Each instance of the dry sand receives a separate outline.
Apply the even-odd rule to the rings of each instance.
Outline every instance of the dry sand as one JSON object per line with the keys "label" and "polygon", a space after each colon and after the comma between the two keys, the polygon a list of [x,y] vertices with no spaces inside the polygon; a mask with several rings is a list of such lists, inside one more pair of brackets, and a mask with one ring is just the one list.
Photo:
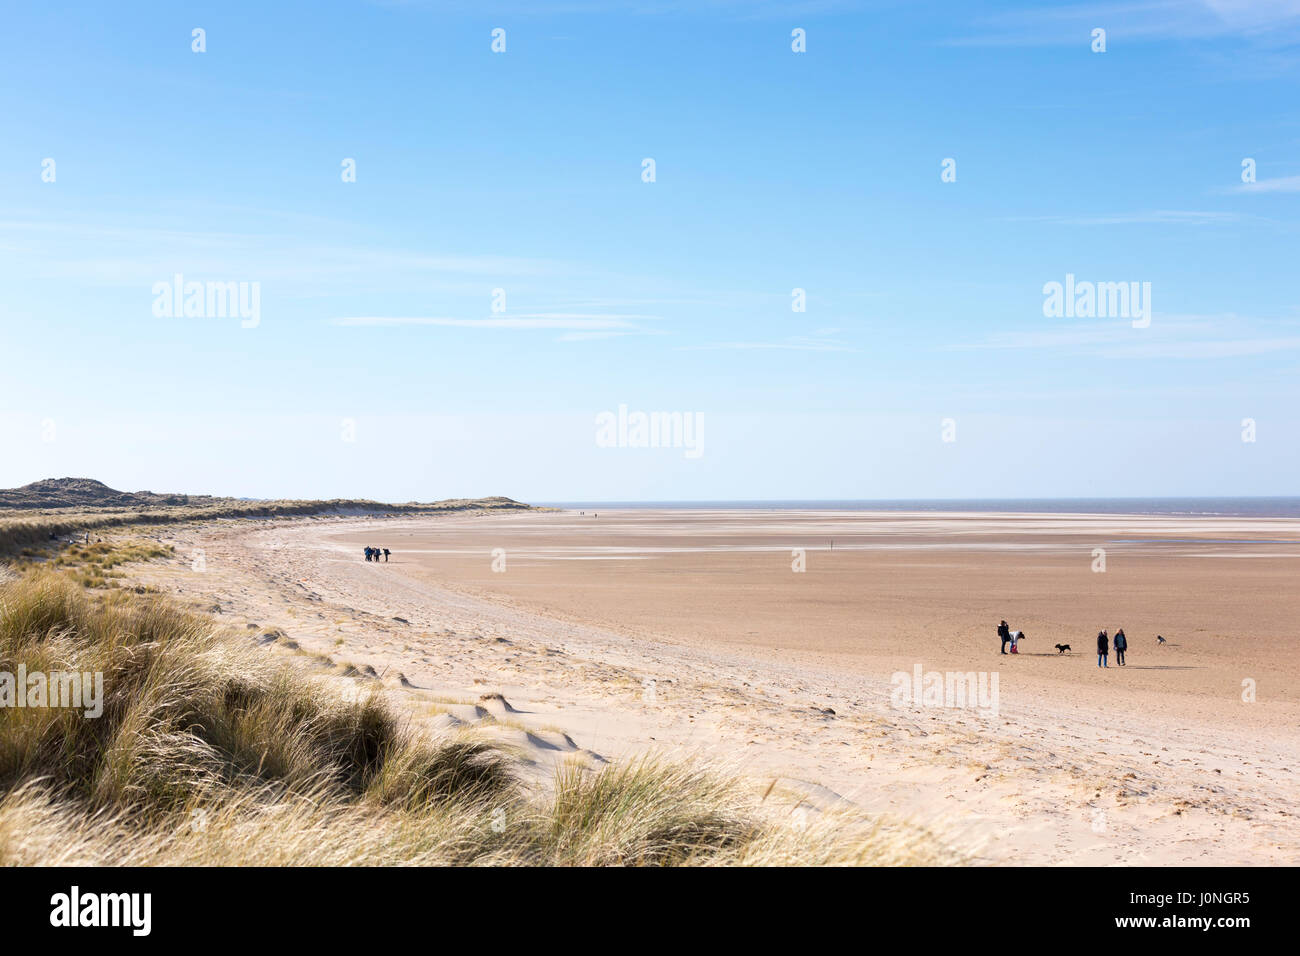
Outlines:
{"label": "dry sand", "polygon": [[[1300,862],[1300,648],[1296,640],[1300,522],[1285,519],[1127,516],[624,510],[419,518],[218,522],[164,533],[179,548],[176,561],[139,567],[134,574],[259,635],[274,626],[286,635],[272,644],[334,668],[347,664],[406,699],[416,717],[438,726],[485,725],[529,760],[543,786],[558,759],[591,765],[648,751],[721,760],[765,784],[778,777],[812,813],[843,801],[934,827],[981,863],[1271,864]],[[997,715],[970,708],[898,707],[891,699],[891,676],[920,666],[926,671],[989,672],[999,679]],[[1096,668],[1095,635],[1124,627],[1130,643],[1128,667]],[[1000,656],[995,627],[1002,617],[1027,634],[1018,656]],[[393,560],[378,565],[362,560],[364,545],[391,548]],[[1096,573],[1094,549],[1105,549],[1105,571]],[[1243,682],[1253,682],[1257,700],[1243,701]],[[202,549],[206,571],[193,571],[195,549]],[[805,571],[794,572],[795,549],[803,550]]]}

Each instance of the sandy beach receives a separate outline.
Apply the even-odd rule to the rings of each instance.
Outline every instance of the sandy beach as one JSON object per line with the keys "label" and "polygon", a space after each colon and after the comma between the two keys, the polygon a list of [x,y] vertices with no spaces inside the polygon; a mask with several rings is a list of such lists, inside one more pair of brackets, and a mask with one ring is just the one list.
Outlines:
{"label": "sandy beach", "polygon": [[[796,813],[815,813],[848,800],[865,810],[926,825],[976,862],[996,864],[1276,864],[1300,862],[1300,691],[1300,652],[1295,641],[1300,522],[1288,519],[1150,516],[796,511],[600,510],[405,518],[224,521],[164,531],[178,557],[134,568],[130,574],[259,637],[275,628],[282,634],[267,646],[322,668],[353,667],[361,684],[379,682],[417,718],[440,726],[487,725],[531,760],[541,787],[560,760],[598,765],[649,751],[708,758],[798,793]],[[996,708],[899,705],[894,674],[973,671],[997,682]],[[1129,636],[1128,666],[1096,667],[1095,636],[1100,628]],[[1018,655],[1000,656],[995,627],[1003,617],[1026,634]],[[391,549],[389,563],[363,561],[367,545]]]}

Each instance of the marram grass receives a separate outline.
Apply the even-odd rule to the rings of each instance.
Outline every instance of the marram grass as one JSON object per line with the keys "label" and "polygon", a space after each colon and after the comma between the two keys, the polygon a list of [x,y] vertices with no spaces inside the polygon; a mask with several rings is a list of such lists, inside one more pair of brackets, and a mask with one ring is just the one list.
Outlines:
{"label": "marram grass", "polygon": [[648,758],[592,771],[566,765],[546,794],[524,788],[514,757],[469,734],[432,737],[414,728],[378,690],[351,701],[286,658],[259,649],[246,638],[158,598],[117,591],[93,594],[54,570],[36,570],[0,586],[0,670],[103,672],[103,715],[90,720],[74,709],[0,707],[0,865],[758,865],[933,864],[958,861],[932,833],[909,827],[884,828],[849,814],[825,814],[799,827],[740,777],[703,766]]}

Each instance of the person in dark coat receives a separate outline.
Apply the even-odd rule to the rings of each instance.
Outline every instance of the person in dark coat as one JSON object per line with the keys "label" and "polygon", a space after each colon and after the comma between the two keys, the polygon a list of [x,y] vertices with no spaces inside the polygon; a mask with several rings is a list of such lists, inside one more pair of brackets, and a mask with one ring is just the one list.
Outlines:
{"label": "person in dark coat", "polygon": [[1119,666],[1125,666],[1125,654],[1127,647],[1127,640],[1122,628],[1117,631],[1114,640],[1114,647],[1117,658],[1117,662]]}
{"label": "person in dark coat", "polygon": [[998,635],[1001,641],[1001,654],[1007,654],[1006,646],[1010,640],[1010,631],[1008,623],[1003,619],[997,629]]}
{"label": "person in dark coat", "polygon": [[1097,639],[1098,663],[1099,668],[1108,666],[1109,638],[1106,631],[1103,630],[1099,632]]}
{"label": "person in dark coat", "polygon": [[372,560],[372,550],[369,546],[364,549],[365,556],[365,560],[368,562]]}
{"label": "person in dark coat", "polygon": [[390,554],[390,550],[386,548],[383,549],[383,554],[385,562],[388,562]]}

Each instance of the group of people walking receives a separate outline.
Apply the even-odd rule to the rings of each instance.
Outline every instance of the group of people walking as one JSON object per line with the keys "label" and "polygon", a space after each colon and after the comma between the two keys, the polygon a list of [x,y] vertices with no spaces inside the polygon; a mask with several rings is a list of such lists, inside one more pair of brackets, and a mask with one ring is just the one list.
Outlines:
{"label": "group of people walking", "polygon": [[366,547],[364,550],[366,562],[372,561],[379,562],[381,554],[385,562],[389,560],[390,551],[386,548],[381,549],[379,548]]}
{"label": "group of people walking", "polygon": [[[1007,654],[1008,644],[1011,654],[1018,654],[1018,642],[1024,638],[1023,632],[1018,630],[1012,632],[1006,620],[1002,620],[999,625],[997,631],[1001,644],[1000,654]],[[1108,668],[1109,656],[1112,640],[1104,628],[1097,637],[1098,667]],[[1127,649],[1127,639],[1122,628],[1116,631],[1113,640],[1113,647],[1116,654],[1118,666],[1126,666],[1125,656]],[[1069,645],[1056,645],[1059,650],[1069,650]]]}
{"label": "group of people walking", "polygon": [[[1108,667],[1108,653],[1111,640],[1108,636],[1107,631],[1103,629],[1097,636],[1098,667]],[[1116,653],[1118,666],[1126,666],[1125,655],[1127,648],[1127,639],[1121,627],[1115,634],[1113,640],[1114,649]]]}

